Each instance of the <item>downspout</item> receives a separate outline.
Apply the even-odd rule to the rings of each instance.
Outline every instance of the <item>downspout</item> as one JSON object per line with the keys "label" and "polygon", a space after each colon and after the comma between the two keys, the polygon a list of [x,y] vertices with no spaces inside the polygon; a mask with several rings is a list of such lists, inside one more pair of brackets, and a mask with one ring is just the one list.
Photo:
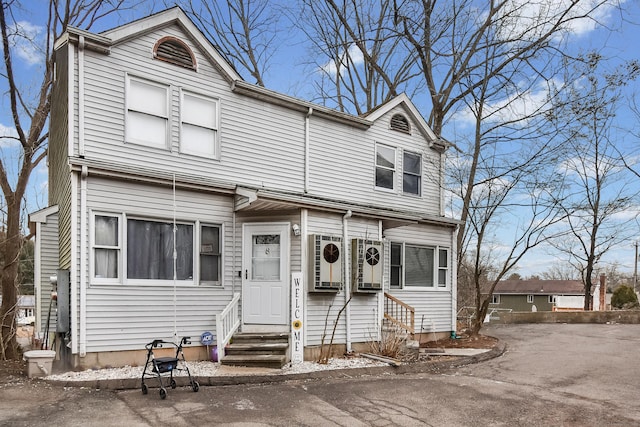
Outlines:
{"label": "downspout", "polygon": [[87,318],[86,313],[87,271],[87,185],[88,169],[86,165],[82,166],[80,188],[80,277],[80,285],[79,289],[80,295],[80,316],[79,323],[80,327],[79,336],[79,351],[80,357],[84,357],[86,353],[87,338],[86,323]]}
{"label": "downspout", "polygon": [[457,327],[457,267],[458,263],[457,256],[457,240],[456,236],[459,231],[459,226],[456,226],[454,230],[451,235],[451,257],[450,255],[451,263],[450,271],[451,279],[451,286],[452,316],[451,323],[452,327],[452,331],[451,336],[456,337]]}
{"label": "downspout", "polygon": [[232,217],[232,257],[232,299],[235,294],[236,290],[236,246],[237,248],[236,241],[236,213],[234,209]]}
{"label": "downspout", "polygon": [[[308,236],[308,209],[302,207],[300,214],[301,240],[301,270],[304,278],[309,277],[309,259]],[[307,336],[307,324],[308,310],[305,308],[303,311],[303,346],[307,346],[308,337]],[[304,292],[304,302],[302,307],[308,307],[308,292]]]}
{"label": "downspout", "polygon": [[308,111],[305,116],[305,140],[304,169],[304,194],[308,193],[309,187],[309,167],[310,161],[309,157],[310,145],[310,117],[313,113],[313,108],[309,107]]}
{"label": "downspout", "polygon": [[70,231],[71,235],[70,250],[71,254],[70,269],[70,304],[71,326],[72,354],[78,354],[78,345],[79,341],[78,310],[78,266],[75,261],[78,257],[77,233],[79,229],[77,222],[78,214],[78,175],[72,171],[71,176],[71,229]]}
{"label": "downspout", "polygon": [[85,40],[84,36],[80,35],[78,45],[78,140],[78,155],[83,158],[85,154],[85,116],[84,89],[84,56]]}
{"label": "downspout", "polygon": [[382,327],[384,315],[384,303],[385,281],[385,267],[387,264],[384,260],[384,249],[385,243],[383,240],[383,221],[378,219],[378,231],[377,240],[382,242],[383,248],[383,255],[382,262],[383,260],[382,283],[382,288],[381,292],[377,292],[376,294],[378,302],[377,317],[376,321],[378,326],[377,331],[379,340],[383,339],[382,338]]}
{"label": "downspout", "polygon": [[352,215],[352,211],[348,210],[343,217],[343,238],[344,248],[343,252],[344,256],[344,265],[345,269],[344,278],[345,302],[346,306],[345,315],[346,339],[346,349],[347,353],[351,353],[352,350],[351,345],[351,316],[350,303],[349,303],[351,296],[350,263],[348,237],[348,220]]}

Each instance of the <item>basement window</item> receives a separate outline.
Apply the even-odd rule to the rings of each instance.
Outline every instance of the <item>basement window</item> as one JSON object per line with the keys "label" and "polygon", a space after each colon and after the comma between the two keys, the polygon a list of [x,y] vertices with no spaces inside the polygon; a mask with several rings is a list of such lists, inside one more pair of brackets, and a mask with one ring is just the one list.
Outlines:
{"label": "basement window", "polygon": [[154,47],[153,52],[154,58],[163,61],[189,69],[196,70],[196,62],[195,57],[191,49],[181,40],[177,38],[168,36],[160,39]]}

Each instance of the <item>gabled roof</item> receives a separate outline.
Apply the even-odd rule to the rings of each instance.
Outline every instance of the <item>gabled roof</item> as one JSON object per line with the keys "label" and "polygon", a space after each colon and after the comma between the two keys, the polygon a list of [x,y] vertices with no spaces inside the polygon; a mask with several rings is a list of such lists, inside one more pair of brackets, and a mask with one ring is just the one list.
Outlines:
{"label": "gabled roof", "polygon": [[176,24],[187,34],[200,50],[219,70],[224,77],[230,82],[243,79],[233,67],[213,46],[181,8],[177,6],[131,22],[99,34],[94,34],[80,29],[69,27],[63,37],[56,42],[56,47],[71,39],[82,37],[90,47],[108,53],[110,46],[125,42],[161,28],[167,27]]}
{"label": "gabled roof", "polygon": [[444,148],[448,144],[442,139],[437,137],[410,99],[405,93],[401,93],[387,102],[377,107],[364,116],[363,117],[373,122],[377,120],[394,109],[399,106],[403,107],[406,112],[417,126],[422,135],[429,140],[431,144],[438,145]]}
{"label": "gabled roof", "polygon": [[533,279],[529,280],[505,280],[498,282],[493,294],[524,294],[555,295],[584,295],[584,288],[583,283],[579,280],[542,280]]}

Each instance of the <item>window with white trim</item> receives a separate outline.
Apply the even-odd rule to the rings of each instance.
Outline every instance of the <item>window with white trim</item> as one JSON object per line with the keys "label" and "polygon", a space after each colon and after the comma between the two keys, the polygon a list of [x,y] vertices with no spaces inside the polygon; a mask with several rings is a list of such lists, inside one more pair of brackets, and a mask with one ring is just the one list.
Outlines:
{"label": "window with white trim", "polygon": [[556,302],[556,295],[549,295],[548,298],[548,303],[551,304],[555,304]]}
{"label": "window with white trim", "polygon": [[126,142],[135,143],[157,148],[168,149],[168,125],[169,117],[168,112],[169,86],[130,76],[127,76],[126,83]]}
{"label": "window with white trim", "polygon": [[394,289],[409,288],[445,288],[449,286],[449,249],[445,248],[433,247],[416,245],[405,243],[391,243],[390,272],[390,288]]}
{"label": "window with white trim", "polygon": [[413,153],[405,151],[403,154],[403,192],[406,193],[420,196],[421,194],[422,181],[421,177],[422,173],[422,158],[420,154]]}
{"label": "window with white trim", "polygon": [[93,216],[93,226],[94,232],[93,236],[92,263],[92,277],[99,280],[109,281],[120,278],[121,248],[120,217],[116,215],[97,214]]}
{"label": "window with white trim", "polygon": [[182,153],[211,158],[218,158],[218,113],[219,109],[218,100],[189,92],[182,91],[180,149]]}
{"label": "window with white trim", "polygon": [[221,259],[221,226],[202,225],[200,231],[200,282],[211,283],[220,283]]}
{"label": "window with white trim", "polygon": [[[201,283],[209,285],[213,284],[217,285],[221,284],[222,253],[222,226],[213,224],[201,225],[199,223],[179,222],[174,225],[172,221],[151,220],[139,218],[127,218],[123,220],[125,215],[94,213],[92,217],[92,242],[91,271],[92,283],[100,284],[113,283],[156,284],[173,283],[174,275],[174,232],[176,257],[175,272],[176,280],[183,284]],[[198,252],[194,252],[198,241],[199,247]],[[198,278],[193,274],[198,271]]]}
{"label": "window with white trim", "polygon": [[449,260],[448,262],[449,254],[449,250],[441,248],[438,251],[438,281],[437,283],[438,287],[447,287],[449,279]]}
{"label": "window with white trim", "polygon": [[402,244],[396,243],[391,243],[390,264],[390,288],[394,289],[398,289],[402,287],[403,270],[402,267]]}
{"label": "window with white trim", "polygon": [[[174,264],[173,260],[174,244],[174,225],[170,222],[164,222],[136,219],[127,219],[127,279],[158,280],[174,280]],[[175,275],[177,280],[193,280],[193,225],[177,223],[175,227],[176,270]]]}
{"label": "window with white trim", "polygon": [[394,148],[380,144],[376,144],[376,161],[375,184],[376,188],[389,189],[393,190],[394,188],[396,164],[396,150]]}
{"label": "window with white trim", "polygon": [[528,295],[527,296],[527,303],[533,303],[534,301],[534,295],[530,294]]}
{"label": "window with white trim", "polygon": [[491,304],[500,304],[500,295],[498,294],[493,294]]}

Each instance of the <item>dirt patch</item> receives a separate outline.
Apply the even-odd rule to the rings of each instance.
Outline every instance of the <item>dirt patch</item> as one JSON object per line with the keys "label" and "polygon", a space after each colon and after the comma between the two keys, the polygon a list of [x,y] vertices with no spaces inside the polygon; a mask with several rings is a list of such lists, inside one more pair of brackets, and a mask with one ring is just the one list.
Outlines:
{"label": "dirt patch", "polygon": [[26,370],[26,362],[22,360],[5,360],[0,362],[0,385],[9,383],[13,383],[19,380],[27,379]]}
{"label": "dirt patch", "polygon": [[435,341],[424,342],[420,343],[420,348],[467,348],[490,349],[494,347],[498,343],[498,339],[489,336],[479,335],[474,337],[468,336],[461,336],[455,339],[451,338],[442,339]]}

